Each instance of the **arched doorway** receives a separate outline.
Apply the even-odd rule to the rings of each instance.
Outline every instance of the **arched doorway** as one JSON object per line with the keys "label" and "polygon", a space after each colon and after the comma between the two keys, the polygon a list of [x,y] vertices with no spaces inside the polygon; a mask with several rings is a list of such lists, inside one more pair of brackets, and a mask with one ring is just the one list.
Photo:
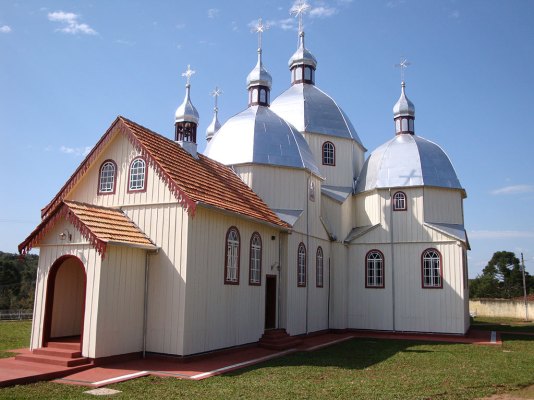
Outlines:
{"label": "arched doorway", "polygon": [[47,283],[47,290],[43,332],[43,347],[47,346],[48,342],[55,339],[67,340],[73,342],[79,341],[81,350],[85,307],[86,281],[86,273],[82,261],[78,258],[74,256],[62,256],[52,266],[49,273]]}

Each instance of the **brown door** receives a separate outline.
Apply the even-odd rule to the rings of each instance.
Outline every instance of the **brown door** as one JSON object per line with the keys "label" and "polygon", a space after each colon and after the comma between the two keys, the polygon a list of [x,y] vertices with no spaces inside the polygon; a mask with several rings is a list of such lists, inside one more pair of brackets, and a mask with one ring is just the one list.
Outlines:
{"label": "brown door", "polygon": [[276,282],[276,275],[266,275],[266,290],[265,313],[265,329],[274,329],[276,326],[276,301],[277,297]]}

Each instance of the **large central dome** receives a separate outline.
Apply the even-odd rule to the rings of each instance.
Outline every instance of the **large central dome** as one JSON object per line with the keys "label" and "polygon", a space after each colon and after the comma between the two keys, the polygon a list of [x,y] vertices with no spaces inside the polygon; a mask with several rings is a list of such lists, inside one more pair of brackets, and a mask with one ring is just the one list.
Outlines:
{"label": "large central dome", "polygon": [[213,137],[206,148],[205,155],[227,165],[233,165],[249,163],[254,163],[299,168],[306,168],[316,175],[320,175],[319,169],[315,164],[313,155],[307,143],[298,130],[268,108],[263,106],[251,106],[228,120]]}
{"label": "large central dome", "polygon": [[365,163],[357,183],[356,192],[362,192],[378,188],[385,188],[419,186],[430,186],[457,189],[462,189],[455,171],[449,158],[440,146],[426,139],[411,134],[399,134],[373,151]]}

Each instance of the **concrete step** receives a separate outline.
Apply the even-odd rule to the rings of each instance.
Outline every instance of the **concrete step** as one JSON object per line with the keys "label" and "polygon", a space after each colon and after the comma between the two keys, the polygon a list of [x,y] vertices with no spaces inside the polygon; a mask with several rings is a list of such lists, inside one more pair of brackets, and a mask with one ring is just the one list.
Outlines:
{"label": "concrete step", "polygon": [[72,351],[80,350],[80,344],[79,342],[75,342],[63,341],[65,342],[59,341],[49,341],[46,346],[48,348],[63,349],[74,350]]}
{"label": "concrete step", "polygon": [[48,364],[61,366],[68,367],[78,366],[91,363],[89,359],[85,357],[69,358],[53,356],[49,355],[29,354],[22,354],[15,357],[16,360],[30,362]]}
{"label": "concrete step", "polygon": [[259,346],[266,348],[278,350],[284,350],[292,348],[299,346],[302,342],[302,340],[298,338],[292,337],[288,335],[285,329],[277,329],[265,331],[262,337],[259,341]]}
{"label": "concrete step", "polygon": [[67,358],[80,358],[82,354],[80,350],[76,350],[60,348],[51,348],[48,347],[44,348],[33,349],[33,354],[49,356]]}

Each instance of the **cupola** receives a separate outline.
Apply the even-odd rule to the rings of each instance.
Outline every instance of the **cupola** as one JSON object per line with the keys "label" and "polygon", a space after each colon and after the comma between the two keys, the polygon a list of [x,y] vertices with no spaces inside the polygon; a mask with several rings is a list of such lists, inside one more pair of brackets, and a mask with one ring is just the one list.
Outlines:
{"label": "cupola", "polygon": [[177,109],[175,115],[175,140],[187,151],[195,157],[197,156],[196,153],[197,145],[196,138],[197,128],[199,120],[199,116],[198,112],[192,103],[190,97],[190,78],[196,72],[192,70],[188,64],[187,70],[181,75],[186,77],[186,91],[184,99],[181,105]]}
{"label": "cupola", "polygon": [[222,93],[222,91],[217,87],[210,93],[214,98],[214,113],[212,121],[208,127],[206,131],[206,140],[209,144],[209,142],[217,131],[220,129],[221,125],[218,119],[218,98]]}
{"label": "cupola", "polygon": [[304,31],[299,31],[299,44],[297,49],[288,62],[291,73],[291,81],[292,85],[299,83],[315,84],[315,74],[317,63],[316,59],[311,52],[306,49],[304,39],[305,34]]}
{"label": "cupola", "polygon": [[403,134],[414,134],[414,130],[415,108],[414,104],[408,99],[405,93],[405,83],[404,80],[401,84],[401,94],[399,99],[393,108],[394,119],[395,123],[395,129],[396,135]]}
{"label": "cupola", "polygon": [[249,107],[257,105],[265,106],[269,106],[270,102],[270,91],[272,83],[272,78],[268,71],[264,67],[262,61],[262,45],[261,38],[262,34],[267,27],[262,22],[261,17],[255,29],[258,34],[258,58],[256,66],[253,69],[247,76],[247,88],[249,95],[249,99],[248,103]]}

